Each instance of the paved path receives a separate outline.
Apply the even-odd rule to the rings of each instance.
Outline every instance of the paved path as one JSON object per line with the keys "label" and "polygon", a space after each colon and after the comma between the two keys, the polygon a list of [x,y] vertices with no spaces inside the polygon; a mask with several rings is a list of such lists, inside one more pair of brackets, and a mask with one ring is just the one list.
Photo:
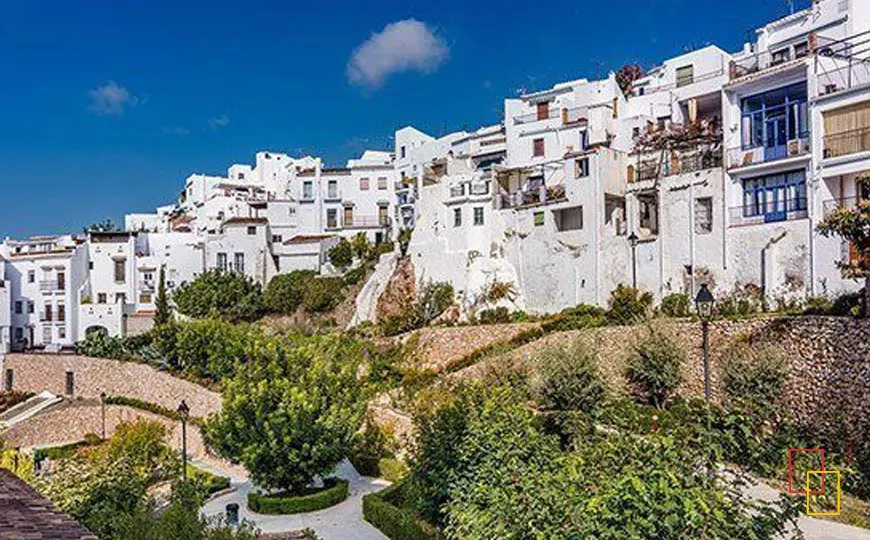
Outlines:
{"label": "paved path", "polygon": [[290,532],[311,528],[322,540],[383,540],[387,538],[374,527],[362,518],[362,496],[383,489],[390,484],[386,481],[359,475],[347,459],[337,467],[335,475],[349,481],[349,497],[338,505],[319,511],[302,514],[276,516],[257,514],[247,508],[247,495],[254,487],[247,478],[233,478],[233,485],[236,489],[232,492],[209,501],[203,508],[203,513],[208,516],[224,514],[226,505],[230,503],[238,503],[240,510],[240,518],[252,522],[264,533]]}

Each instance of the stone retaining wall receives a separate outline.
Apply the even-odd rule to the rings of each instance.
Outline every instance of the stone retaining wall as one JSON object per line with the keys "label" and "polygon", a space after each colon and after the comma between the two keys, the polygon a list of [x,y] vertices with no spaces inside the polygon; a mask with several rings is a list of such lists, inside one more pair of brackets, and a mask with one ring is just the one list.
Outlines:
{"label": "stone retaining wall", "polygon": [[[137,363],[70,355],[30,354],[10,354],[5,357],[4,368],[13,372],[13,389],[37,393],[47,390],[58,395],[70,397],[98,398],[102,391],[111,396],[122,396],[134,398],[175,410],[182,399],[186,400],[193,416],[205,416],[221,408],[221,396],[196,384],[157,371],[149,366]],[[73,373],[74,387],[72,396],[67,396],[66,380],[68,371]],[[5,370],[2,378],[5,382]]]}
{"label": "stone retaining wall", "polygon": [[[717,321],[710,324],[711,383],[714,400],[720,397],[719,366],[724,353],[736,340],[745,339],[755,342],[769,341],[782,345],[791,360],[791,371],[784,393],[784,403],[801,423],[830,433],[844,429],[870,429],[870,337],[870,320],[858,320],[846,317],[786,317],[753,319],[740,321]],[[584,339],[595,352],[603,373],[615,388],[626,388],[623,372],[626,358],[632,346],[646,330],[644,326],[630,327],[606,327],[586,330],[556,333],[454,374],[456,378],[481,378],[490,374],[497,375],[511,369],[527,370],[537,351],[546,346],[563,346],[572,339]],[[680,390],[681,396],[703,397],[703,368],[701,349],[701,328],[698,322],[668,322],[661,325],[686,351],[687,358],[683,368],[684,382]]]}
{"label": "stone retaining wall", "polygon": [[416,332],[418,337],[416,354],[418,362],[416,367],[440,372],[448,368],[476,351],[500,344],[506,343],[540,327],[539,323],[515,323],[512,324],[474,325],[450,327],[436,327],[424,328]]}

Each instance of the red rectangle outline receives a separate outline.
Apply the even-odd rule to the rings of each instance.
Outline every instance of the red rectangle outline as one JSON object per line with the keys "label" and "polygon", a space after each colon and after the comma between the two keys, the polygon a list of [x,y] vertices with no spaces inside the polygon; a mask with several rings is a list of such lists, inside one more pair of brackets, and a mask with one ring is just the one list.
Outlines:
{"label": "red rectangle outline", "polygon": [[[792,452],[816,452],[820,454],[821,464],[820,470],[824,471],[824,448],[790,448],[787,452],[788,459],[787,462],[787,470],[788,492],[789,494],[798,495],[808,495],[807,490],[794,491],[792,487],[793,471],[793,463]],[[824,495],[824,475],[821,475],[821,491],[810,491],[809,495]]]}

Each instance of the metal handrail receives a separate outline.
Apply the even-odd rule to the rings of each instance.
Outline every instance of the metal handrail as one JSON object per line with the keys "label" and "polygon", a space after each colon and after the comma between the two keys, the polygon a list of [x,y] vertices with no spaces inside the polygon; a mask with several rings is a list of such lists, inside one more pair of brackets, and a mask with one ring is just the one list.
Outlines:
{"label": "metal handrail", "polygon": [[801,219],[808,216],[807,197],[800,197],[775,201],[766,201],[762,204],[754,204],[729,207],[730,226],[750,225]]}
{"label": "metal handrail", "polygon": [[866,151],[870,151],[870,126],[856,129],[843,132],[825,135],[823,139],[824,143],[823,157],[827,159]]}

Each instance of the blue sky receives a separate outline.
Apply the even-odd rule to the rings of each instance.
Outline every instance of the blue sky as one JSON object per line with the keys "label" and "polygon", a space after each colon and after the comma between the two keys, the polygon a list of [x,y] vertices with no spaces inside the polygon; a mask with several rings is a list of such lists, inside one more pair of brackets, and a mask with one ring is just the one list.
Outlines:
{"label": "blue sky", "polygon": [[110,217],[118,224],[125,212],[146,211],[173,200],[190,172],[222,174],[232,162],[251,162],[257,149],[320,155],[335,166],[367,147],[390,149],[393,130],[409,124],[434,135],[501,121],[503,98],[514,96],[518,88],[541,89],[560,81],[602,75],[632,61],[649,66],[672,54],[713,43],[729,50],[739,49],[749,29],[788,13],[787,3],[782,0],[627,0],[616,2],[469,2],[465,0],[372,2],[346,1],[297,2],[273,0],[196,1],[192,0],[1,0],[0,9],[0,149],[0,237],[80,231],[84,225]]}

